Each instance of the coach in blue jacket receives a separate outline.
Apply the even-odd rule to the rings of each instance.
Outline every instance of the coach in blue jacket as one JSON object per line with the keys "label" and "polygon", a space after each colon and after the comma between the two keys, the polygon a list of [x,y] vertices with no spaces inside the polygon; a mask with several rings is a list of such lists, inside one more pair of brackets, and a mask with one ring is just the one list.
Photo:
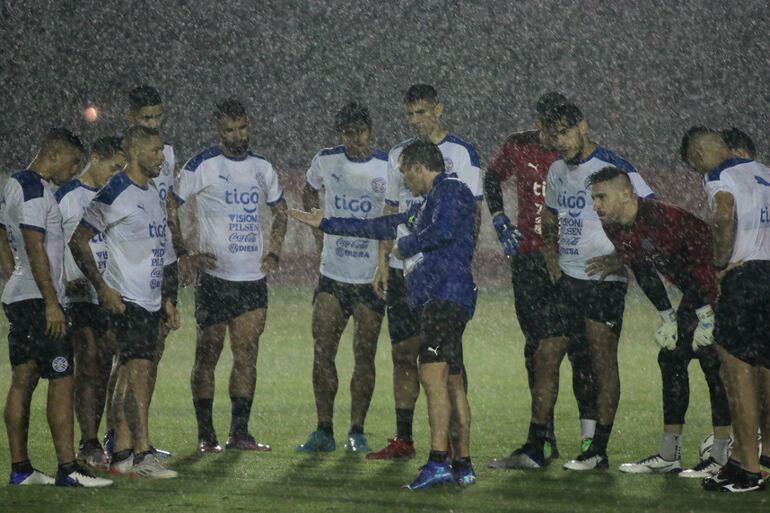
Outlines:
{"label": "coach in blue jacket", "polygon": [[[398,239],[392,255],[404,260],[409,304],[420,312],[420,380],[426,394],[431,435],[431,450],[428,462],[408,488],[414,490],[451,482],[466,485],[474,484],[476,479],[469,455],[470,411],[463,383],[462,332],[474,312],[477,294],[471,271],[471,262],[475,244],[475,202],[471,191],[454,174],[446,172],[443,157],[437,146],[430,142],[416,140],[405,147],[400,158],[400,167],[405,183],[414,196],[423,196],[426,201],[413,205],[407,212],[371,219],[323,218],[320,209],[309,213],[291,209],[291,217],[329,234],[378,239]],[[448,458],[448,442],[450,415],[455,418],[458,431],[451,464]]]}

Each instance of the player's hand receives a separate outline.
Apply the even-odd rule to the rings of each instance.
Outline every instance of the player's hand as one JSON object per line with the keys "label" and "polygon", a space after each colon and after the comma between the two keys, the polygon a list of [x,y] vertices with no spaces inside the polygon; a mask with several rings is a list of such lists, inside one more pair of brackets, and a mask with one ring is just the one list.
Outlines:
{"label": "player's hand", "polygon": [[592,277],[598,275],[602,281],[608,276],[614,274],[622,274],[624,267],[623,262],[618,258],[617,254],[614,253],[592,258],[587,261],[585,269],[587,276]]}
{"label": "player's hand", "polygon": [[65,295],[68,297],[80,297],[84,296],[88,294],[88,281],[85,279],[78,279],[66,282],[65,287]]}
{"label": "player's hand", "polygon": [[180,317],[177,310],[176,306],[171,299],[166,299],[164,302],[164,311],[166,320],[165,321],[166,327],[170,330],[177,330],[180,326]]}
{"label": "player's hand", "polygon": [[692,346],[694,351],[713,344],[714,312],[711,305],[706,305],[697,309],[696,312],[699,322],[694,332]]}
{"label": "player's hand", "polygon": [[323,212],[319,209],[315,208],[308,212],[293,208],[288,211],[288,216],[302,223],[318,229],[323,218]]}
{"label": "player's hand", "polygon": [[493,218],[493,224],[504,253],[507,257],[511,257],[517,254],[519,246],[519,241],[523,239],[522,235],[516,227],[511,223],[509,218],[504,214],[500,213]]}
{"label": "player's hand", "polygon": [[126,308],[119,293],[114,289],[106,286],[98,291],[98,298],[101,305],[110,312],[114,314],[122,314],[125,312]]}
{"label": "player's hand", "polygon": [[58,339],[64,336],[66,332],[66,318],[62,309],[58,303],[51,303],[45,305],[46,333],[47,336],[54,339]]}
{"label": "player's hand", "polygon": [[655,337],[656,341],[662,349],[673,350],[676,348],[678,337],[677,315],[675,309],[669,309],[664,311],[660,311],[662,322],[655,332]]}
{"label": "player's hand", "polygon": [[547,270],[553,284],[557,283],[561,277],[562,273],[560,268],[558,255],[547,251],[544,251],[544,258]]}
{"label": "player's hand", "polygon": [[389,272],[389,267],[386,262],[383,266],[382,262],[376,269],[372,284],[375,295],[381,299],[385,299],[387,294],[387,288]]}
{"label": "player's hand", "polygon": [[273,252],[268,252],[262,259],[261,263],[261,267],[264,272],[268,274],[272,274],[278,271],[280,263],[280,258],[277,254]]}

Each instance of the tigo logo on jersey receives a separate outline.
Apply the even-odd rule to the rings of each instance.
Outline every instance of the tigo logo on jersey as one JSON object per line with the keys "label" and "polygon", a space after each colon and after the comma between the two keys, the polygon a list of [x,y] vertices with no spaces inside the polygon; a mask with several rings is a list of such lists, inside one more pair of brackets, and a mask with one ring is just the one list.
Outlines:
{"label": "tigo logo on jersey", "polygon": [[161,224],[153,223],[149,223],[149,236],[152,238],[164,238],[165,240],[166,234],[166,223],[159,223]]}
{"label": "tigo logo on jersey", "polygon": [[582,209],[586,207],[586,191],[579,191],[576,195],[568,196],[564,193],[561,193],[558,198],[558,204],[560,207],[567,208],[568,212],[571,217],[579,217]]}
{"label": "tigo logo on jersey", "polygon": [[359,213],[368,214],[374,208],[369,197],[365,195],[357,199],[348,199],[346,195],[341,195],[343,196],[335,195],[334,202],[335,209]]}
{"label": "tigo logo on jersey", "polygon": [[373,180],[371,184],[373,191],[378,194],[384,194],[386,189],[386,182],[384,178],[378,177]]}
{"label": "tigo logo on jersey", "polygon": [[259,203],[259,193],[256,186],[252,186],[251,191],[240,191],[236,188],[225,191],[225,202],[228,204],[242,205],[245,212],[249,213],[253,213],[257,211]]}

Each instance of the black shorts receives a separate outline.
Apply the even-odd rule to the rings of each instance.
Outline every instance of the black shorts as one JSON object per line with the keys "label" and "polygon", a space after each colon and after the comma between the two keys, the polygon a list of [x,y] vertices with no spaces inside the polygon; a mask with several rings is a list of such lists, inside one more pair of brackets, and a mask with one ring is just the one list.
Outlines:
{"label": "black shorts", "polygon": [[460,374],[463,369],[463,359],[462,338],[465,327],[469,319],[468,314],[460,307],[454,303],[440,300],[431,300],[418,309],[420,316],[420,339],[419,360],[420,364],[440,362],[449,363],[449,374]]}
{"label": "black shorts", "polygon": [[157,349],[160,322],[162,309],[155,312],[151,312],[132,302],[124,301],[127,310],[122,314],[111,314],[111,321],[117,344],[120,363],[138,359],[153,360]]}
{"label": "black shorts", "polygon": [[171,299],[171,300],[175,306],[178,301],[178,290],[179,286],[178,271],[178,266],[176,261],[163,267],[163,278],[162,291],[163,299]]}
{"label": "black shorts", "polygon": [[339,302],[344,319],[348,319],[351,315],[355,304],[359,303],[371,310],[382,315],[385,309],[385,301],[376,295],[371,284],[350,284],[338,281],[325,276],[321,275],[313,297],[313,303],[319,293],[327,293],[335,297]]}
{"label": "black shorts", "polygon": [[420,334],[420,316],[418,312],[409,307],[406,283],[403,270],[390,267],[389,272],[387,297],[388,329],[392,344],[396,344],[417,336]]}
{"label": "black shorts", "polygon": [[722,280],[720,294],[716,307],[714,338],[728,353],[749,364],[770,368],[770,261],[749,261],[727,273]]}
{"label": "black shorts", "polygon": [[9,358],[12,367],[32,361],[36,362],[40,376],[45,379],[54,379],[68,376],[73,373],[73,350],[70,338],[66,336],[59,339],[52,339],[45,334],[46,328],[45,307],[42,299],[31,299],[3,305],[8,324]]}
{"label": "black shorts", "polygon": [[585,330],[585,321],[590,320],[604,324],[610,328],[615,334],[619,335],[622,328],[627,283],[619,281],[606,282],[593,280],[581,280],[563,274],[556,285],[558,296],[557,302],[547,307],[555,309],[548,313],[550,319],[554,320],[554,325],[545,329],[546,337],[565,336],[576,338],[584,336]]}
{"label": "black shorts", "polygon": [[518,321],[526,342],[530,344],[535,343],[551,335],[549,327],[559,324],[558,309],[549,306],[559,304],[559,295],[558,290],[552,282],[546,266],[542,251],[518,254],[511,258],[512,281],[516,313]]}
{"label": "black shorts", "polygon": [[268,308],[268,296],[266,278],[255,281],[229,281],[212,276],[206,273],[202,273],[195,293],[195,315],[198,326],[202,328],[226,322],[252,310]]}
{"label": "black shorts", "polygon": [[111,317],[109,313],[100,305],[88,302],[74,302],[67,305],[65,309],[69,325],[68,330],[71,334],[84,328],[91,328],[95,331],[101,333],[110,329]]}

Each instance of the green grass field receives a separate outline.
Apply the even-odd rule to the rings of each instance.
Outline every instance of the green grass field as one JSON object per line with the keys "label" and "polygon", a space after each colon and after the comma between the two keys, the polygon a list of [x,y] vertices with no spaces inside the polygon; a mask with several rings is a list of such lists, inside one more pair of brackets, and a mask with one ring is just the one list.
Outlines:
{"label": "green grass field", "polygon": [[[342,450],[349,417],[350,330],[345,334],[337,361],[341,384],[336,408],[338,452],[320,456],[297,455],[293,449],[316,426],[311,382],[310,289],[272,288],[267,330],[261,340],[257,392],[250,427],[258,439],[273,444],[272,454],[229,453],[200,457],[195,453],[196,431],[188,380],[195,347],[190,290],[182,293],[183,327],[171,336],[161,366],[151,419],[152,440],[176,454],[169,466],[180,471],[180,478],[164,482],[118,478],[112,488],[103,490],[0,487],[0,512],[38,512],[147,511],[178,512],[197,511],[344,512],[436,511],[473,512],[487,511],[620,512],[653,511],[689,512],[770,511],[769,493],[738,496],[702,492],[698,482],[670,476],[625,476],[616,471],[618,464],[645,456],[657,449],[661,426],[660,378],[656,361],[656,350],[650,338],[658,316],[634,288],[628,297],[621,349],[622,398],[610,447],[611,471],[581,474],[562,471],[563,459],[577,452],[579,429],[568,364],[562,367],[561,399],[555,412],[562,460],[542,471],[489,471],[484,465],[491,458],[507,454],[524,439],[529,421],[529,401],[522,355],[523,341],[515,318],[510,291],[482,291],[477,312],[465,335],[465,352],[470,381],[470,400],[473,413],[472,451],[479,479],[478,486],[462,490],[454,486],[414,493],[399,488],[412,479],[427,456],[427,419],[422,395],[417,407],[415,429],[418,457],[409,462],[373,462]],[[371,447],[379,448],[394,431],[389,341],[383,328],[377,359],[377,385],[366,428]],[[684,465],[696,464],[698,442],[710,431],[706,385],[696,364],[692,364],[691,404],[685,436]],[[56,467],[45,418],[43,381],[34,401],[29,447],[34,465],[50,474]],[[215,422],[222,441],[230,425],[226,382],[231,361],[226,351],[218,368]],[[10,373],[4,319],[0,325],[0,389],[4,397]],[[0,471],[10,469],[4,429],[0,444]]]}

